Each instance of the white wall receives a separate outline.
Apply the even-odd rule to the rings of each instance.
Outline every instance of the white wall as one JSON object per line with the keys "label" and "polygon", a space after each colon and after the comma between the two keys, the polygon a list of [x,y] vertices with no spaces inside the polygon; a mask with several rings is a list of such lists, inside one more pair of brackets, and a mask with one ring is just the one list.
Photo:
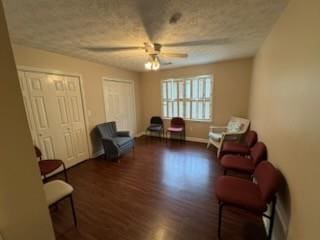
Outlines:
{"label": "white wall", "polygon": [[289,222],[288,239],[297,240],[312,240],[319,239],[320,215],[320,193],[319,189],[320,173],[320,147],[319,143],[320,129],[320,0],[291,0],[289,4],[255,58],[252,84],[249,115],[252,120],[252,128],[258,131],[260,139],[267,143],[269,159],[283,172],[288,185],[281,191],[279,206],[282,206],[282,219],[285,225]]}

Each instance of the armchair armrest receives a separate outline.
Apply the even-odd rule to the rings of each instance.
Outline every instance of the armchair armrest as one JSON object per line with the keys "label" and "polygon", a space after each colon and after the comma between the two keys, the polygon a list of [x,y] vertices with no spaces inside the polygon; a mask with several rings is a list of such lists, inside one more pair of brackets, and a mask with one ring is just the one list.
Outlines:
{"label": "armchair armrest", "polygon": [[128,131],[118,131],[117,134],[118,137],[130,137],[130,132]]}
{"label": "armchair armrest", "polygon": [[215,132],[215,130],[219,132],[222,132],[227,129],[227,126],[210,126],[209,129],[210,132]]}
{"label": "armchair armrest", "polygon": [[119,148],[114,140],[111,138],[104,137],[103,139],[102,137],[102,143],[105,148],[111,149],[118,150]]}
{"label": "armchair armrest", "polygon": [[225,129],[228,127],[226,126],[209,126],[210,129]]}

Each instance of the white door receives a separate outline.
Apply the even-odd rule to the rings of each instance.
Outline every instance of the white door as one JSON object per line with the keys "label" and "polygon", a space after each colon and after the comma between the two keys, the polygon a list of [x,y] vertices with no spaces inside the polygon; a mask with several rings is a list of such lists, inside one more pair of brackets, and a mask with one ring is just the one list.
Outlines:
{"label": "white door", "polygon": [[70,119],[70,123],[71,131],[73,146],[74,156],[78,159],[85,159],[89,158],[86,137],[85,122],[83,112],[83,105],[79,81],[79,78],[75,77],[65,77],[66,91],[68,98],[68,103],[70,114],[69,113]]}
{"label": "white door", "polygon": [[103,83],[104,99],[105,105],[106,121],[115,121],[119,130],[125,130],[130,131],[131,136],[134,136],[136,134],[135,119],[136,119],[135,114],[134,86],[132,82],[108,80],[104,80]]}
{"label": "white door", "polygon": [[26,103],[26,105],[31,104],[31,112],[32,116],[30,120],[34,122],[36,137],[35,142],[42,151],[44,158],[49,158],[51,159],[56,158],[63,157],[59,142],[54,140],[58,137],[57,127],[58,121],[57,114],[53,111],[49,111],[55,106],[54,99],[51,95],[52,91],[50,88],[50,84],[48,84],[48,79],[47,74],[41,73],[25,72],[25,78],[29,92],[29,103]]}
{"label": "white door", "polygon": [[69,77],[51,74],[19,71],[22,92],[24,96],[24,100],[28,117],[31,133],[35,145],[39,147],[44,155],[44,159],[50,159],[55,158],[63,160],[67,167],[75,164],[89,158],[87,144],[83,111],[83,107],[81,95],[79,78],[75,77]]}

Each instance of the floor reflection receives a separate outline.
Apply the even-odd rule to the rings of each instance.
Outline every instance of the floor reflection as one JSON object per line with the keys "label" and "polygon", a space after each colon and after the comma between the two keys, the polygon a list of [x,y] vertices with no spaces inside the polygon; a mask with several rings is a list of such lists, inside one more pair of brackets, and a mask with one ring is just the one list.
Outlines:
{"label": "floor reflection", "polygon": [[196,188],[202,188],[207,186],[209,179],[209,170],[210,168],[208,159],[203,158],[203,156],[189,152],[181,153],[182,152],[176,153],[172,151],[171,152],[167,152],[163,155],[162,164],[162,181],[167,187],[174,188],[171,190],[182,190],[184,189],[193,191],[198,189]]}

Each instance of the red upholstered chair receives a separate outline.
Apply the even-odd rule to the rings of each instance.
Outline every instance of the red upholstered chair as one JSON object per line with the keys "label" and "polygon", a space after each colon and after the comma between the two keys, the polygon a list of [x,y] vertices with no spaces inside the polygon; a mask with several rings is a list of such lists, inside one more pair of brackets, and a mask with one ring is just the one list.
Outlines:
{"label": "red upholstered chair", "polygon": [[180,136],[180,140],[185,140],[185,122],[183,118],[177,117],[173,117],[175,118],[172,118],[170,123],[170,127],[167,128],[166,133],[166,139],[168,139],[168,133],[170,133],[170,138],[171,136],[171,134],[176,134]]}
{"label": "red upholstered chair", "polygon": [[249,155],[250,153],[250,148],[254,146],[258,139],[257,133],[255,131],[251,130],[247,132],[244,139],[244,143],[240,143],[232,141],[228,141],[223,144],[220,155],[220,158],[227,154],[245,155]]}
{"label": "red upholstered chair", "polygon": [[68,182],[68,179],[65,165],[63,161],[58,159],[51,159],[43,160],[42,157],[42,153],[40,149],[36,146],[34,146],[36,156],[39,160],[38,164],[39,166],[40,172],[43,177],[43,180],[46,181],[47,175],[53,172],[58,169],[58,168],[63,167],[64,177],[65,177],[65,181]]}
{"label": "red upholstered chair", "polygon": [[252,174],[254,171],[257,165],[262,161],[267,159],[267,149],[264,143],[260,142],[258,142],[250,149],[250,153],[249,157],[242,156],[229,154],[225,155],[221,158],[221,164],[224,169],[224,175],[226,175],[228,170],[231,170],[240,172],[248,174]]}
{"label": "red upholstered chair", "polygon": [[[269,240],[271,239],[275,211],[276,199],[276,194],[282,181],[281,175],[277,169],[268,161],[262,161],[257,167],[253,173],[257,183],[244,179],[231,176],[223,176],[219,177],[216,183],[216,195],[219,202],[218,234],[219,239],[221,239],[221,232],[222,212],[224,207],[228,206],[242,209],[259,216],[268,218],[270,221],[267,238]],[[271,204],[271,214],[267,216],[266,212],[268,204]]]}

